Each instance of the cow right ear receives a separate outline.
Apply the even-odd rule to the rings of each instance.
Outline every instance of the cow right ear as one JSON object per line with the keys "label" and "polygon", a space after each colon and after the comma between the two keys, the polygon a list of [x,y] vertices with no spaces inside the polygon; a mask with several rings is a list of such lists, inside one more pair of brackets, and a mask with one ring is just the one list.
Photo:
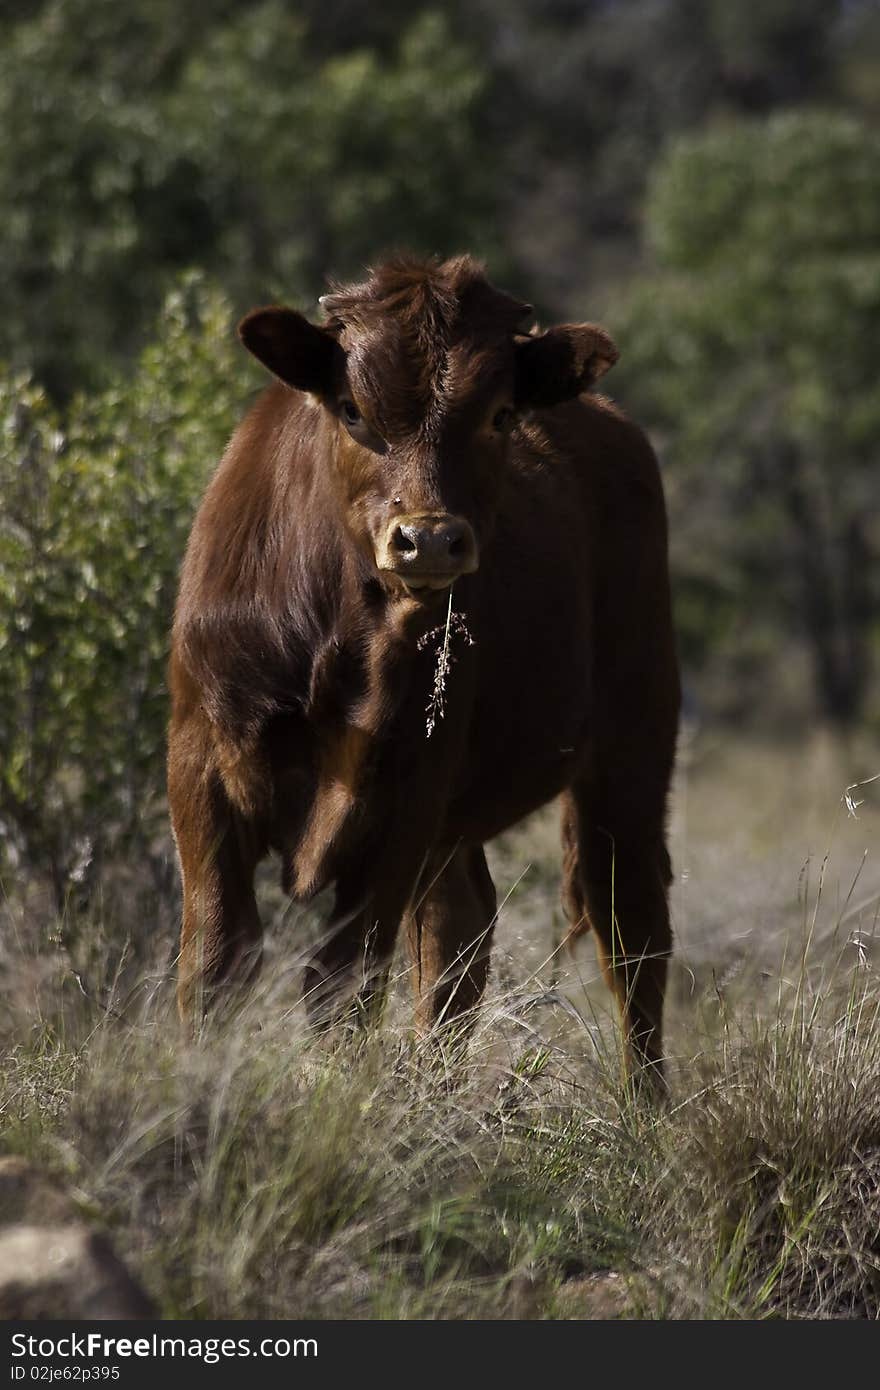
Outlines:
{"label": "cow right ear", "polygon": [[341,349],[333,334],[314,325],[298,312],[279,306],[269,306],[251,311],[238,325],[238,334],[243,344],[268,370],[285,383],[300,390],[324,396],[333,392]]}

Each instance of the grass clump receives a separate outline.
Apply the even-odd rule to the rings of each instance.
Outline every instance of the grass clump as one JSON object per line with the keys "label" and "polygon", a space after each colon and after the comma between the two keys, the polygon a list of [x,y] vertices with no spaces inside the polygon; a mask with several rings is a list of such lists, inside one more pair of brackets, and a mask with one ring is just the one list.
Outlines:
{"label": "grass clump", "polygon": [[511,1001],[483,1013],[469,1054],[444,1056],[435,1044],[417,1045],[395,1026],[356,1045],[314,1040],[283,1010],[272,1023],[265,999],[194,1046],[178,1046],[168,999],[155,993],[134,1017],[98,1016],[83,997],[6,1054],[2,1099],[5,1147],[50,1166],[109,1228],[166,1317],[723,1317],[877,1317],[880,1312],[880,1039],[874,997],[865,989],[858,995],[806,999],[770,1021],[738,1018],[702,1058],[678,1060],[670,1105],[655,1110],[628,1094],[607,1051],[591,1063],[572,1024],[567,1045],[537,1049],[510,1028]]}

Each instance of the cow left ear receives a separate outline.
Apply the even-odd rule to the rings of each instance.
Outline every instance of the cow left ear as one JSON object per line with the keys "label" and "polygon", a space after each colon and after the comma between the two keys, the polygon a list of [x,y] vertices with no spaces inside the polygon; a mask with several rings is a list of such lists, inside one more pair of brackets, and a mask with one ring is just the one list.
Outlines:
{"label": "cow left ear", "polygon": [[515,349],[515,404],[522,409],[549,407],[577,396],[599,379],[615,364],[619,355],[616,346],[602,327],[591,324],[557,326],[519,341]]}
{"label": "cow left ear", "polygon": [[338,360],[342,350],[333,334],[313,324],[296,311],[280,306],[270,306],[252,311],[238,325],[238,334],[245,347],[280,380],[300,390],[328,396],[333,391],[337,373]]}

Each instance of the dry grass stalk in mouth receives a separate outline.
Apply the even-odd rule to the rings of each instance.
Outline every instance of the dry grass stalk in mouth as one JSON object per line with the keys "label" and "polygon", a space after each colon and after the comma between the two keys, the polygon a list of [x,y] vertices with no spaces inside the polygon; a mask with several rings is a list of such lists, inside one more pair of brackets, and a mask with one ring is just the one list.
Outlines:
{"label": "dry grass stalk in mouth", "polygon": [[456,659],[451,650],[451,637],[461,636],[467,646],[475,646],[475,641],[468,628],[464,613],[453,612],[452,603],[453,596],[450,590],[446,622],[426,632],[419,640],[417,646],[420,651],[425,650],[431,642],[437,643],[437,661],[431,695],[426,710],[426,737],[430,738],[438,721],[445,717],[447,677]]}

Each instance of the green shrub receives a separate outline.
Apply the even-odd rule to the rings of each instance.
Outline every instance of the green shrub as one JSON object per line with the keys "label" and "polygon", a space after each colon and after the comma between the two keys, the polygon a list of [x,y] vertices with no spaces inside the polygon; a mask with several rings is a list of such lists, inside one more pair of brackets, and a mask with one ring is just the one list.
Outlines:
{"label": "green shrub", "polygon": [[0,381],[0,489],[5,500],[0,526],[0,854],[48,873],[59,900],[69,878],[102,850],[136,844],[145,852],[155,834],[164,781],[165,663],[178,569],[195,505],[238,412],[248,382],[232,336],[227,302],[192,275],[167,298],[155,341],[145,350],[132,374],[119,378],[101,396],[75,399],[64,423],[34,382],[13,376]]}

